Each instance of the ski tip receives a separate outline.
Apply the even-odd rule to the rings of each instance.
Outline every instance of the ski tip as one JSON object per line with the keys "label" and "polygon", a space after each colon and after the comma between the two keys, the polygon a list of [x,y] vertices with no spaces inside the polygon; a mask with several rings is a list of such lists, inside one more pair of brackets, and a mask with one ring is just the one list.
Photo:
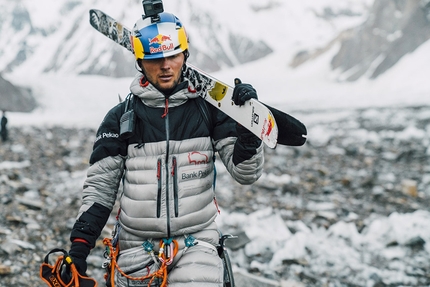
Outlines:
{"label": "ski tip", "polygon": [[272,149],[275,149],[277,145],[277,143],[272,141],[266,142],[268,141],[263,141],[266,145],[268,147]]}
{"label": "ski tip", "polygon": [[99,17],[97,13],[97,10],[93,9],[90,9],[89,12],[89,21],[91,25],[92,26],[97,29],[98,29]]}

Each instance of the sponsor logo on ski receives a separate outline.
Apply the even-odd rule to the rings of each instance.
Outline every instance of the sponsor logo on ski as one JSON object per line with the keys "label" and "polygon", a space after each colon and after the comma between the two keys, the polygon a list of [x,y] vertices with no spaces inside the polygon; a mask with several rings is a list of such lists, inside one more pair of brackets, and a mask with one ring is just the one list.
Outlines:
{"label": "sponsor logo on ski", "polygon": [[272,131],[275,124],[274,118],[269,114],[268,117],[268,119],[265,119],[264,122],[263,127],[262,134],[261,138],[265,137],[269,137]]}
{"label": "sponsor logo on ski", "polygon": [[216,101],[218,102],[222,100],[225,96],[227,91],[227,86],[224,85],[218,82],[215,82],[215,84],[213,88],[209,91],[209,95]]}
{"label": "sponsor logo on ski", "polygon": [[254,123],[257,125],[259,124],[259,115],[255,113],[255,108],[256,107],[252,106],[252,114],[251,127],[253,127]]}
{"label": "sponsor logo on ski", "polygon": [[253,116],[253,122],[258,125],[259,123],[259,115],[254,113]]}

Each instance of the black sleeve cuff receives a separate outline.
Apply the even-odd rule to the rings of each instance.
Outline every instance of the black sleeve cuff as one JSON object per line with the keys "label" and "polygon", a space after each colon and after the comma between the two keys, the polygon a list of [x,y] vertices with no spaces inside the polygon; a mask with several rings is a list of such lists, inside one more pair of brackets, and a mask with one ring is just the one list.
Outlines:
{"label": "black sleeve cuff", "polygon": [[[261,145],[261,141],[257,137],[258,141],[256,141],[245,143],[238,139],[235,144],[234,148],[233,157],[233,161],[234,165],[237,165],[241,163],[246,160],[250,159],[251,157],[257,153],[257,148]],[[253,134],[252,136],[256,138]]]}
{"label": "black sleeve cuff", "polygon": [[88,210],[81,215],[75,223],[72,230],[70,238],[71,242],[72,241],[77,238],[81,238],[87,241],[90,248],[94,248],[96,241],[105,225],[108,219],[110,214],[110,210],[102,205],[95,202]]}

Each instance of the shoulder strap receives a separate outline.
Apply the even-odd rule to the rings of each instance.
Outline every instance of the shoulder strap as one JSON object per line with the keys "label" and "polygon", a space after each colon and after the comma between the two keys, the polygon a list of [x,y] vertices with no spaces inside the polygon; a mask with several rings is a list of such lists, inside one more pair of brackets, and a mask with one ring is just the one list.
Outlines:
{"label": "shoulder strap", "polygon": [[124,113],[128,111],[133,109],[134,107],[134,95],[131,93],[129,93],[126,97],[124,101],[125,103]]}
{"label": "shoulder strap", "polygon": [[194,101],[206,124],[209,130],[211,135],[212,135],[213,124],[211,115],[208,107],[206,101],[200,97],[198,97]]}
{"label": "shoulder strap", "polygon": [[125,139],[130,138],[133,134],[135,126],[135,121],[134,102],[134,98],[135,98],[131,92],[126,98],[125,101],[125,105],[124,112],[120,119],[120,136],[124,138]]}
{"label": "shoulder strap", "polygon": [[[194,101],[204,120],[209,130],[211,137],[212,135],[213,125],[212,116],[207,105],[207,103],[203,98],[199,97]],[[214,171],[213,188],[215,191],[217,173],[215,164],[214,165]],[[216,158],[215,152],[213,155],[213,160],[215,163]]]}

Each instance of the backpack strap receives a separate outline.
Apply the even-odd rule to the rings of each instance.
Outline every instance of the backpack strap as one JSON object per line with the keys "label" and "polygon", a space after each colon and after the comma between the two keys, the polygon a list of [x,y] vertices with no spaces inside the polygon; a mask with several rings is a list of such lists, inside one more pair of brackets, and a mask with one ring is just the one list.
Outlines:
{"label": "backpack strap", "polygon": [[211,137],[212,135],[213,123],[211,114],[210,113],[209,109],[206,102],[203,98],[199,97],[194,100],[194,101],[205,122],[206,125],[210,132]]}
{"label": "backpack strap", "polygon": [[[212,116],[207,105],[207,103],[203,98],[199,97],[194,100],[194,101],[203,118],[208,129],[209,129],[210,135],[212,138],[213,123]],[[215,190],[217,173],[215,164],[214,165],[214,175],[213,186],[213,190]],[[215,152],[213,155],[213,162],[215,163],[216,157]]]}
{"label": "backpack strap", "polygon": [[133,135],[135,127],[135,120],[136,118],[134,110],[134,102],[135,98],[131,92],[126,98],[125,101],[125,105],[124,112],[120,119],[120,136],[125,139],[129,138]]}

